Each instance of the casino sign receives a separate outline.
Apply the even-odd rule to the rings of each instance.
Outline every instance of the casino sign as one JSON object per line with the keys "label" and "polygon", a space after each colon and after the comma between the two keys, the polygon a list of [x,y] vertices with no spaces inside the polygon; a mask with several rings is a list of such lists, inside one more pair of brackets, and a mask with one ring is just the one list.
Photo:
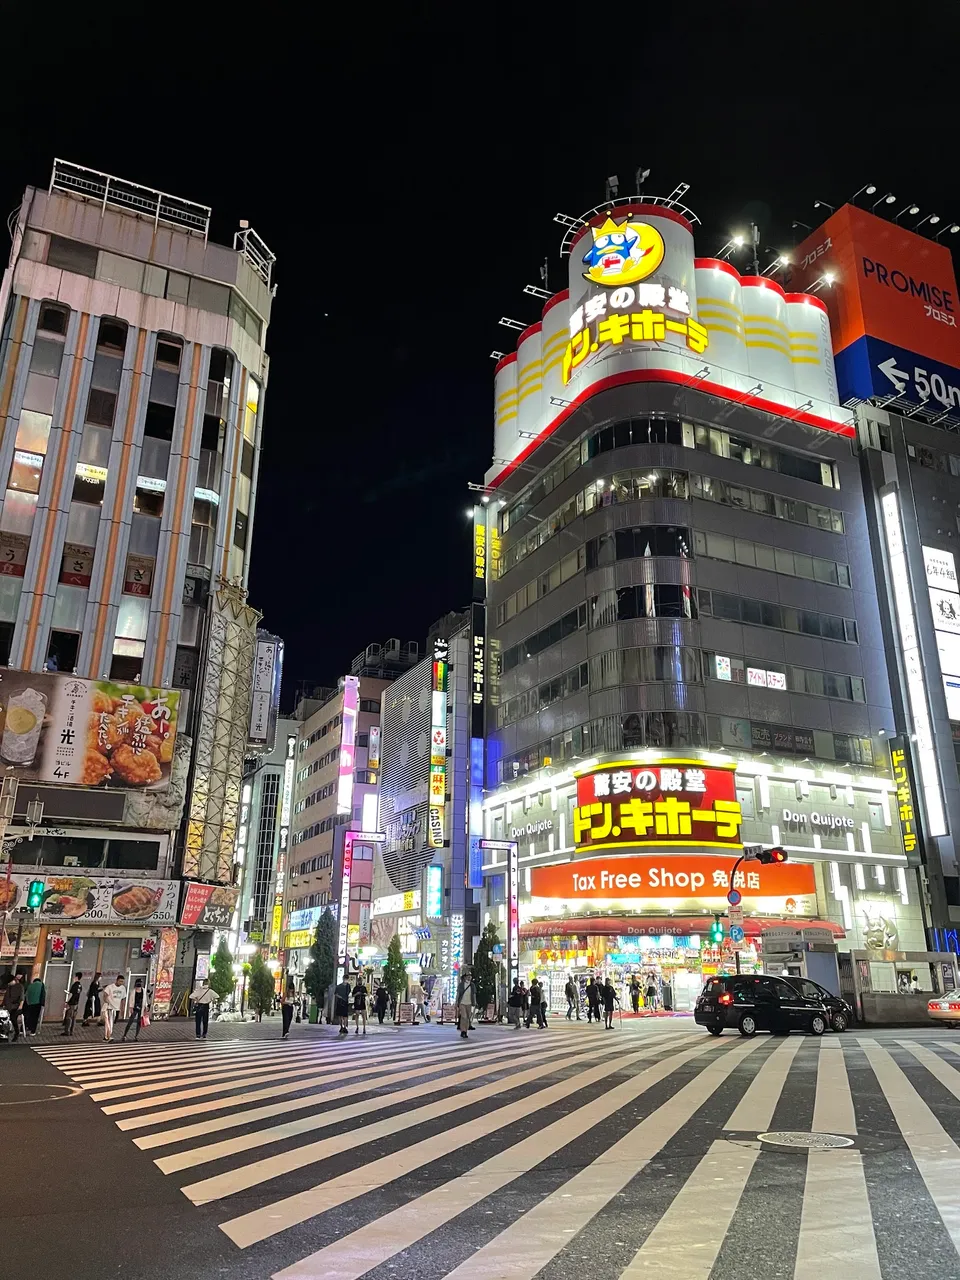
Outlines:
{"label": "casino sign", "polygon": [[742,811],[735,792],[735,764],[713,765],[693,758],[659,760],[652,764],[638,765],[634,762],[614,762],[577,775],[577,803],[573,817],[574,844],[578,852],[639,846],[718,847],[733,851],[741,848]]}

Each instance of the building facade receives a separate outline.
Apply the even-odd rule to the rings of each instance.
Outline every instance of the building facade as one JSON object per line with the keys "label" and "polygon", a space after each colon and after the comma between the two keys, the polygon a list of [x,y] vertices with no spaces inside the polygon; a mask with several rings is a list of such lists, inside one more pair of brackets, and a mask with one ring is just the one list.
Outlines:
{"label": "building facade", "polygon": [[[733,886],[743,891],[745,919],[736,949],[745,965],[816,941],[837,946],[842,980],[857,955],[890,961],[871,973],[877,989],[904,981],[893,957],[929,949],[926,852],[905,842],[892,747],[908,734],[898,666],[890,660],[891,603],[878,588],[876,479],[858,441],[856,410],[839,405],[827,307],[815,293],[788,293],[770,277],[742,276],[727,262],[693,258],[693,219],[677,208],[626,202],[622,208],[588,214],[567,232],[570,287],[546,302],[542,321],[521,334],[516,355],[500,359],[496,376],[495,461],[487,477],[486,544],[500,543],[488,577],[487,793],[483,804],[486,836],[519,843],[520,973],[545,969],[560,993],[569,969],[604,968],[619,978],[653,970],[676,1007],[689,1007],[704,975],[733,962],[732,944],[710,945],[709,931]],[[484,914],[503,923],[509,908],[504,852],[484,855]],[[745,867],[731,885],[732,859],[751,843],[788,849],[789,868]],[[954,759],[948,720],[942,709],[940,753]]]}
{"label": "building facade", "polygon": [[[304,973],[317,921],[328,906],[340,922],[344,859],[344,834],[349,830],[379,832],[377,792],[381,696],[395,674],[416,662],[419,655],[416,644],[402,646],[393,639],[385,645],[371,644],[351,663],[351,673],[341,678],[336,689],[318,689],[299,701],[295,714],[298,724],[290,853],[285,886],[283,948],[285,964],[296,975]],[[372,846],[355,846],[350,861],[347,948],[352,956],[363,938],[369,935],[373,875]]]}
{"label": "building facade", "polygon": [[19,814],[32,796],[44,801],[43,829],[17,856],[51,872],[36,959],[64,964],[83,947],[83,968],[133,970],[162,943],[166,969],[176,936],[181,875],[224,888],[208,911],[193,892],[190,920],[200,927],[226,922],[250,703],[257,612],[245,603],[267,366],[264,347],[272,300],[272,255],[248,227],[227,247],[209,242],[210,209],[58,160],[48,190],[28,188],[12,222],[13,248],[0,287],[0,562],[0,646],[8,743],[4,759],[20,773]]}
{"label": "building facade", "polygon": [[471,630],[469,613],[447,615],[431,629],[427,645],[429,655],[384,691],[381,702],[380,821],[385,840],[375,852],[371,931],[361,954],[365,963],[375,969],[385,960],[391,937],[398,934],[410,978],[420,981],[435,1005],[453,996],[458,970],[475,934],[477,914],[473,894],[466,887],[470,785],[470,708]]}
{"label": "building facade", "polygon": [[292,821],[298,723],[295,719],[280,717],[277,722],[275,747],[271,752],[250,759],[243,779],[236,860],[243,867],[237,882],[240,888],[237,921],[248,941],[259,945],[262,951],[276,960],[281,943],[283,889],[289,852]]}

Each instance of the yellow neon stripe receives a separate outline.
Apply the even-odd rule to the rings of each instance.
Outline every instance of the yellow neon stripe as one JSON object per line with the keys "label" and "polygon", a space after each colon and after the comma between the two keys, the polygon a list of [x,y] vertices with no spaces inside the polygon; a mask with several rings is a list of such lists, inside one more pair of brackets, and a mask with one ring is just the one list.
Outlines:
{"label": "yellow neon stripe", "polygon": [[739,318],[742,313],[740,308],[724,300],[710,296],[698,296],[697,304],[699,312],[705,303],[721,307],[733,313]]}
{"label": "yellow neon stripe", "polygon": [[791,356],[791,363],[818,365],[821,363],[819,359],[807,357],[799,357]]}
{"label": "yellow neon stripe", "polygon": [[497,404],[503,401],[510,399],[511,397],[515,398],[518,393],[516,388],[511,388],[500,394],[496,399]]}
{"label": "yellow neon stripe", "polygon": [[564,329],[543,344],[542,355],[544,358],[549,354],[554,354],[557,349],[562,349],[569,340],[569,335],[565,327]]}
{"label": "yellow neon stripe", "polygon": [[542,383],[538,382],[535,386],[532,386],[523,392],[518,399],[518,404],[529,396],[538,392],[542,389]]}
{"label": "yellow neon stripe", "polygon": [[760,341],[753,341],[747,340],[745,344],[748,348],[759,348],[770,349],[784,355],[789,356],[789,351],[782,346],[772,342]]}
{"label": "yellow neon stripe", "polygon": [[772,317],[761,314],[743,313],[743,317],[744,321],[758,322],[763,325],[767,325],[782,330],[785,334],[789,334],[788,326]]}
{"label": "yellow neon stripe", "polygon": [[[742,342],[743,336],[742,331],[733,329],[727,326],[717,323],[711,323],[707,322],[706,326],[708,333],[712,334],[718,332],[724,333],[734,337]],[[701,312],[701,319],[703,318]]]}
{"label": "yellow neon stripe", "polygon": [[513,418],[517,418],[517,414],[514,410],[514,412],[500,414],[497,418],[497,424],[499,425]]}
{"label": "yellow neon stripe", "polygon": [[765,334],[787,343],[791,340],[788,331],[781,332],[777,327],[768,325],[745,325],[743,330],[747,333],[756,334]]}
{"label": "yellow neon stripe", "polygon": [[549,371],[562,363],[563,359],[563,351],[558,356],[543,367],[544,378]]}
{"label": "yellow neon stripe", "polygon": [[532,368],[531,372],[519,378],[517,386],[518,391],[526,384],[533,379],[538,379],[542,376],[539,361],[536,366]]}

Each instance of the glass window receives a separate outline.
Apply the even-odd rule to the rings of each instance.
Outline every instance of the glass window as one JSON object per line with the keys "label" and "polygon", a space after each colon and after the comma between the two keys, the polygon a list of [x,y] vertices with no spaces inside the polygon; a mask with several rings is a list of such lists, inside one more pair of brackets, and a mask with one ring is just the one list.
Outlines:
{"label": "glass window", "polygon": [[820,617],[821,629],[821,635],[826,639],[843,641],[845,637],[844,632],[844,619],[828,615],[823,615]]}
{"label": "glass window", "polygon": [[45,455],[47,450],[47,444],[51,423],[51,417],[47,414],[24,409],[20,415],[16,439],[16,448],[30,453]]}
{"label": "glass window", "polygon": [[64,349],[63,341],[38,336],[35,340],[30,361],[30,372],[59,378]]}
{"label": "glass window", "polygon": [[857,625],[855,621],[850,619],[843,619],[844,638],[847,642],[854,643],[858,643],[858,638]]}
{"label": "glass window", "polygon": [[774,547],[770,545],[757,543],[754,546],[756,562],[756,567],[771,570],[776,570],[776,560]]}
{"label": "glass window", "polygon": [[794,554],[794,571],[795,575],[812,581],[814,577],[813,560],[811,556],[796,552]]}
{"label": "glass window", "polygon": [[44,459],[44,455],[17,449],[14,452],[9,481],[9,488],[24,493],[37,494],[39,490]]}

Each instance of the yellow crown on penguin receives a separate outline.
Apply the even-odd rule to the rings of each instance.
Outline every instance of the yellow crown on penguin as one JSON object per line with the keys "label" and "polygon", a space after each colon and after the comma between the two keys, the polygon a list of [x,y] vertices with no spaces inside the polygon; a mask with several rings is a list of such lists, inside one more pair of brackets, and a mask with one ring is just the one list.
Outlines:
{"label": "yellow crown on penguin", "polygon": [[612,234],[625,232],[629,224],[629,218],[625,218],[622,223],[616,223],[612,218],[610,214],[608,214],[605,221],[599,228],[595,227],[591,228],[593,238],[595,242],[599,237]]}

